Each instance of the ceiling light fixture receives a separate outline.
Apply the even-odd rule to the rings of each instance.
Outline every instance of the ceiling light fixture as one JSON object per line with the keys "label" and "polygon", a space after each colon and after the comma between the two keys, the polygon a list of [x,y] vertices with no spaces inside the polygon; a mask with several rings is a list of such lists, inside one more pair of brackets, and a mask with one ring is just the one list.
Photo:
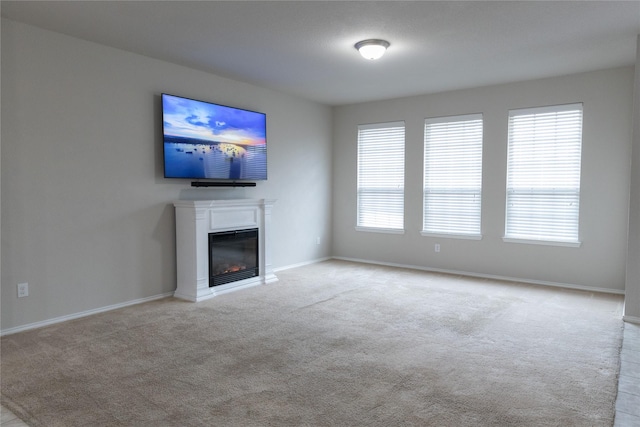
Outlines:
{"label": "ceiling light fixture", "polygon": [[359,42],[355,44],[355,47],[365,59],[373,60],[378,59],[384,54],[386,50],[390,45],[390,43],[384,40],[376,39],[368,39]]}

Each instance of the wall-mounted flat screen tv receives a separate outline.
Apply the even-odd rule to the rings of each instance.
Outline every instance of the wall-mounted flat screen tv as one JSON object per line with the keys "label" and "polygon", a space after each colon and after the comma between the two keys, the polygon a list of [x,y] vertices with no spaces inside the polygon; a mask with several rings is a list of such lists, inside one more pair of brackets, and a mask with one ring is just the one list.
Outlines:
{"label": "wall-mounted flat screen tv", "polygon": [[162,93],[163,136],[164,154],[164,177],[171,178],[229,180],[267,180],[266,114],[262,113],[185,98]]}

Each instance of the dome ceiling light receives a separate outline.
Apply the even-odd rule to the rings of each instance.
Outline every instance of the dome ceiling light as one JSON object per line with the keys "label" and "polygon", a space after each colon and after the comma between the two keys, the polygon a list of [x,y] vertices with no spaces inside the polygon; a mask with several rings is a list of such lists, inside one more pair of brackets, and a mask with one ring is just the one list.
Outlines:
{"label": "dome ceiling light", "polygon": [[390,43],[384,40],[376,39],[368,39],[359,42],[355,44],[355,47],[365,59],[373,60],[378,59],[383,56],[386,50],[390,45]]}

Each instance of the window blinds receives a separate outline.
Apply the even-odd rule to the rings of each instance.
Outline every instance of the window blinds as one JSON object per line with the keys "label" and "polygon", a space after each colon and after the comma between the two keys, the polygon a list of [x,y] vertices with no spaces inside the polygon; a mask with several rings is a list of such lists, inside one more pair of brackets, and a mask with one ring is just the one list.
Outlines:
{"label": "window blinds", "polygon": [[391,231],[404,230],[404,170],[405,130],[404,121],[370,125],[362,125],[358,127],[357,203],[357,226]]}
{"label": "window blinds", "polygon": [[468,115],[430,119],[425,120],[424,137],[423,234],[441,234],[464,235],[470,237],[480,237],[481,231],[482,146],[483,138],[483,119],[481,114]]}
{"label": "window blinds", "polygon": [[578,245],[579,239],[578,227],[579,215],[581,151],[582,140],[582,104],[525,109],[509,111],[506,218],[505,238],[573,243]]}

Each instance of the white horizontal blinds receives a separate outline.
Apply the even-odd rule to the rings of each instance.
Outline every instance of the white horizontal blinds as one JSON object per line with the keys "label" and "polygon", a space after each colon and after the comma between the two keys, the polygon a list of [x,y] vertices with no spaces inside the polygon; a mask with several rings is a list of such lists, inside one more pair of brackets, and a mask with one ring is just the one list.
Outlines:
{"label": "white horizontal blinds", "polygon": [[395,122],[370,125],[362,125],[358,127],[358,165],[357,188],[357,226],[366,227],[395,230],[402,230],[404,226],[404,171],[405,129],[404,122]]}
{"label": "white horizontal blinds", "polygon": [[581,154],[582,136],[582,104],[567,105],[509,111],[506,223],[505,237],[509,238],[577,243],[579,239],[578,227],[579,215]]}
{"label": "white horizontal blinds", "polygon": [[423,232],[438,234],[455,234],[477,236],[481,235],[481,204],[483,119],[481,114],[474,114],[425,120],[424,135],[424,169]]}

